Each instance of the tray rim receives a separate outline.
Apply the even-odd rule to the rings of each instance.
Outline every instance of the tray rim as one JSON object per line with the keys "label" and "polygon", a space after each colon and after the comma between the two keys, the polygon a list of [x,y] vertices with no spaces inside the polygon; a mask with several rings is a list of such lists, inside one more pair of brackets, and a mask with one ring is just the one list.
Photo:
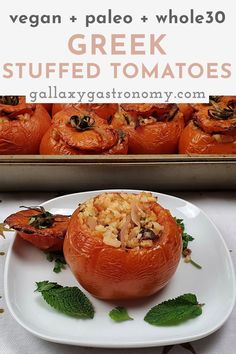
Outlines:
{"label": "tray rim", "polygon": [[132,164],[136,165],[141,164],[148,164],[159,163],[163,164],[170,163],[184,163],[188,164],[195,163],[207,163],[216,164],[220,163],[229,164],[236,164],[236,155],[200,155],[196,154],[192,155],[183,155],[173,154],[171,155],[115,155],[111,156],[107,155],[47,155],[4,155],[0,156],[0,165],[8,165],[35,164],[39,165],[44,164],[56,165],[67,164]]}

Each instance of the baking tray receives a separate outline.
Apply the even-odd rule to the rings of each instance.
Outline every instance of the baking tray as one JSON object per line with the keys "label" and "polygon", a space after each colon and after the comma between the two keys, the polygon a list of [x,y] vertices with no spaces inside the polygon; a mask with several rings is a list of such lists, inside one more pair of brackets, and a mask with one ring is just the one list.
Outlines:
{"label": "baking tray", "polygon": [[137,188],[148,189],[157,191],[190,190],[231,190],[236,188],[236,155],[194,155],[190,156],[182,155],[151,155],[93,156],[57,156],[23,155],[13,156],[7,155],[0,157],[0,192],[27,191],[48,191],[65,192],[82,191],[95,189],[120,188]]}

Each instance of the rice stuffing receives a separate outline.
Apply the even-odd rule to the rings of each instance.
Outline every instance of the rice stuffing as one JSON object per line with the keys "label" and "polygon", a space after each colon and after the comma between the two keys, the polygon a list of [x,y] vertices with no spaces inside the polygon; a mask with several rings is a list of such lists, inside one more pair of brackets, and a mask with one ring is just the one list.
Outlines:
{"label": "rice stuffing", "polygon": [[126,248],[130,249],[137,248],[145,248],[152,247],[157,242],[163,231],[163,226],[158,223],[157,216],[152,209],[153,204],[157,202],[157,199],[151,193],[143,192],[138,194],[118,193],[104,193],[87,201],[80,206],[80,212],[78,215],[81,221],[87,225],[91,232],[92,236],[102,239],[104,244],[117,248]]}

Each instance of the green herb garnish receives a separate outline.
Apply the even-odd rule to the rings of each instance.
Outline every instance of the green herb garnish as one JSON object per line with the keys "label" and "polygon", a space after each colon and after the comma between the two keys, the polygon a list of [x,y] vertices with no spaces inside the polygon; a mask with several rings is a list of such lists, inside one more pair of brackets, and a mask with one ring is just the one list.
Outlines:
{"label": "green herb garnish", "polygon": [[144,320],[150,324],[158,326],[165,326],[176,325],[183,322],[196,317],[202,314],[202,308],[203,304],[198,303],[196,295],[189,293],[170,300],[165,301],[151,308],[144,318]]}
{"label": "green herb garnish", "polygon": [[85,115],[81,117],[77,115],[74,115],[70,117],[70,123],[72,127],[77,129],[79,131],[83,131],[91,129],[95,123],[94,119],[89,116]]}
{"label": "green herb garnish", "polygon": [[46,253],[46,259],[50,262],[55,261],[53,270],[55,273],[59,273],[64,269],[66,269],[65,264],[66,266],[66,262],[63,253],[57,252],[50,252]]}
{"label": "green herb garnish", "polygon": [[185,226],[183,220],[184,219],[179,219],[175,218],[176,221],[179,226],[181,227],[182,231],[182,236],[183,250],[187,248],[188,246],[188,242],[190,242],[194,240],[194,238],[192,236],[185,232]]}
{"label": "green herb garnish", "polygon": [[222,96],[209,96],[209,103],[213,104],[212,103],[212,101],[215,103],[219,102]]}
{"label": "green herb garnish", "polygon": [[200,269],[203,267],[191,259],[191,254],[192,252],[190,248],[188,248],[188,243],[194,240],[194,238],[185,231],[185,226],[183,220],[183,219],[174,218],[179,226],[181,227],[182,231],[182,254],[186,263],[190,263],[197,268]]}
{"label": "green herb garnish", "polygon": [[46,211],[44,207],[40,206],[34,206],[30,207],[24,206],[20,206],[20,208],[25,208],[29,210],[34,210],[40,212],[37,214],[29,216],[28,220],[28,224],[38,229],[45,229],[51,227],[53,224],[57,215],[54,215],[47,211]]}
{"label": "green herb garnish", "polygon": [[60,312],[73,317],[84,319],[92,319],[94,316],[94,309],[92,304],[85,294],[77,287],[64,287],[56,283],[47,281],[42,281],[40,282],[36,282],[38,288],[34,291],[42,292],[41,293],[44,299],[49,305]]}
{"label": "green herb garnish", "polygon": [[221,120],[226,120],[232,118],[236,115],[236,110],[232,104],[226,108],[223,108],[219,106],[216,102],[212,101],[213,108],[208,110],[208,116],[211,118]]}
{"label": "green herb garnish", "polygon": [[110,315],[111,319],[117,322],[121,322],[129,320],[134,320],[129,315],[126,308],[119,306],[117,307],[116,307],[109,312],[109,317]]}

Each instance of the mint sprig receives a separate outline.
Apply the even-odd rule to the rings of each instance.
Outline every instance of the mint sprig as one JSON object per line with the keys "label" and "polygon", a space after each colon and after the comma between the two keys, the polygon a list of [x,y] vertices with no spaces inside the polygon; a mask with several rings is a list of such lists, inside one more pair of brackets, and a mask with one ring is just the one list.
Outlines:
{"label": "mint sprig", "polygon": [[121,322],[129,320],[133,320],[134,319],[130,317],[126,308],[119,306],[117,306],[109,312],[109,315],[111,319],[117,322]]}
{"label": "mint sprig", "polygon": [[54,282],[44,281],[36,282],[37,287],[35,291],[41,292],[44,299],[49,305],[60,312],[73,317],[85,319],[92,319],[94,316],[94,309],[92,304],[85,294],[77,287],[67,287],[69,286],[64,287]]}
{"label": "mint sprig", "polygon": [[191,255],[192,251],[191,250],[188,246],[189,242],[193,241],[195,239],[185,231],[185,226],[183,220],[183,219],[174,218],[179,226],[181,227],[182,231],[182,254],[184,258],[185,263],[190,263],[197,268],[200,269],[203,267],[196,262],[192,260]]}
{"label": "mint sprig", "polygon": [[191,293],[188,293],[171,300],[165,301],[151,308],[144,318],[145,321],[152,325],[161,326],[165,326],[176,325],[183,322],[196,317],[202,314],[202,306],[204,305],[198,303],[196,295]]}

